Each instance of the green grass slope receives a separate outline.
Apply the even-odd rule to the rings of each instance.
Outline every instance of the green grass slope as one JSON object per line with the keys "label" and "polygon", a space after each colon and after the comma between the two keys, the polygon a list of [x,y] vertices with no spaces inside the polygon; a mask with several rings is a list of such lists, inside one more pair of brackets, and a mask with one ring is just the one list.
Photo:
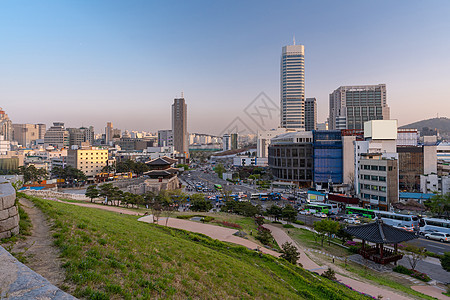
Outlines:
{"label": "green grass slope", "polygon": [[157,298],[190,299],[342,299],[369,299],[341,285],[320,277],[282,260],[266,255],[260,255],[243,247],[227,244],[202,235],[137,221],[137,217],[125,215],[20,195],[30,199],[47,214],[54,224],[55,243],[60,248],[67,276],[65,289],[77,297],[89,299],[153,299]]}

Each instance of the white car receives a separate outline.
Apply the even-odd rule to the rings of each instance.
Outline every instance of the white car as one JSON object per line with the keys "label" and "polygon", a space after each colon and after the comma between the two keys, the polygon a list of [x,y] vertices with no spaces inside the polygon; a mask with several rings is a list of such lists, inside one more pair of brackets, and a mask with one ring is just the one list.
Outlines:
{"label": "white car", "polygon": [[449,242],[450,240],[450,234],[446,233],[436,232],[433,233],[425,234],[425,238],[428,239],[438,240],[442,242]]}
{"label": "white car", "polygon": [[310,211],[306,211],[302,210],[303,211],[299,211],[299,214],[303,215],[307,215],[311,214]]}
{"label": "white car", "polygon": [[327,214],[323,213],[315,213],[314,216],[320,218],[327,218],[328,217]]}
{"label": "white car", "polygon": [[355,218],[350,218],[346,219],[343,221],[349,224],[360,224],[361,222],[361,221]]}

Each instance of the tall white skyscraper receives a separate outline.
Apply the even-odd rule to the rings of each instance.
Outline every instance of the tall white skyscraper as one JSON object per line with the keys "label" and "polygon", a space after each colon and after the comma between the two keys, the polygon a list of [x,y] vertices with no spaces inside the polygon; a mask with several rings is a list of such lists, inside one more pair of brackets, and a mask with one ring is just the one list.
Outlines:
{"label": "tall white skyscraper", "polygon": [[281,120],[280,124],[282,128],[301,130],[305,130],[305,95],[304,60],[304,45],[295,45],[295,40],[293,45],[284,46],[282,50],[280,74],[281,79],[280,86],[281,91],[280,112]]}

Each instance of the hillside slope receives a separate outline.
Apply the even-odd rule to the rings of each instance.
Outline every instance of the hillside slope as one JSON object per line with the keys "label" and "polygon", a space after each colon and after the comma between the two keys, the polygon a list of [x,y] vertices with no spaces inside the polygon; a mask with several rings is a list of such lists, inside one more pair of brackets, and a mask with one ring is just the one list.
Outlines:
{"label": "hillside slope", "polygon": [[320,277],[272,256],[262,255],[243,247],[227,244],[201,235],[147,223],[138,222],[136,216],[123,215],[101,210],[70,205],[27,196],[54,221],[56,244],[61,250],[67,275],[67,291],[80,298],[99,299],[139,298],[148,299],[160,298],[205,299],[241,299],[246,298],[269,299],[369,299],[341,285]]}
{"label": "hillside slope", "polygon": [[450,119],[445,117],[441,117],[439,118],[433,118],[416,122],[406,125],[399,127],[402,128],[413,128],[417,129],[421,131],[421,135],[429,135],[435,133],[435,129],[437,129],[441,135],[446,136],[450,136]]}

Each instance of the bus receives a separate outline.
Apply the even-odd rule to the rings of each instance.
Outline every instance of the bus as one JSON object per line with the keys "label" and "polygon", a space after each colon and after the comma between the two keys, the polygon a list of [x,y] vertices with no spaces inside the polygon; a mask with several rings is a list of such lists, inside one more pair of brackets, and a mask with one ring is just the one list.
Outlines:
{"label": "bus", "polygon": [[320,205],[328,208],[328,213],[331,214],[337,214],[339,212],[338,205],[336,204],[325,203],[321,203],[311,202],[310,204]]}
{"label": "bus", "polygon": [[251,199],[253,201],[259,200],[259,194],[251,194],[250,200]]}
{"label": "bus", "polygon": [[433,230],[444,233],[449,233],[450,235],[450,220],[441,219],[435,218],[424,218],[421,220],[423,223],[422,227],[421,225],[421,230]]}
{"label": "bus", "polygon": [[313,214],[318,212],[328,214],[329,210],[328,211],[328,207],[324,206],[321,204],[307,204],[304,210],[307,211],[308,211]]}
{"label": "bus", "polygon": [[374,210],[358,207],[347,206],[345,212],[346,214],[351,215],[357,215],[362,216],[366,218],[373,219],[375,218],[375,212]]}
{"label": "bus", "polygon": [[269,200],[269,195],[266,193],[260,193],[259,196],[259,200],[264,201]]}
{"label": "bus", "polygon": [[222,186],[219,184],[215,184],[214,186],[215,190],[220,191],[222,190]]}
{"label": "bus", "polygon": [[414,215],[400,214],[391,212],[381,211],[377,211],[374,213],[378,216],[380,216],[384,223],[388,225],[399,227],[403,227],[403,228],[412,230],[417,231],[420,229],[419,225],[419,221],[418,217]]}

